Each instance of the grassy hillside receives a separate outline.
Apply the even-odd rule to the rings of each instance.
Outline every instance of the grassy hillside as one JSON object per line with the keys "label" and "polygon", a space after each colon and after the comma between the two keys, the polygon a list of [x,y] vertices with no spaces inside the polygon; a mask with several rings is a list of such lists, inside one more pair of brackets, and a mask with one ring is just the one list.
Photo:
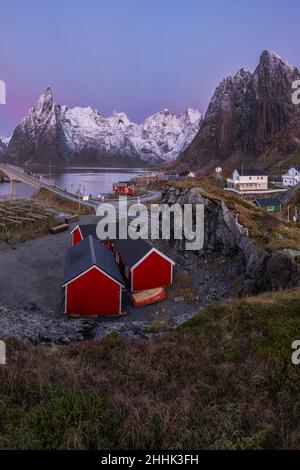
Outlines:
{"label": "grassy hillside", "polygon": [[176,331],[157,340],[136,342],[114,334],[99,342],[91,341],[73,344],[67,347],[46,349],[25,345],[13,340],[8,340],[8,366],[0,366],[0,448],[76,448],[124,448],[160,448],[185,449],[194,448],[245,449],[300,448],[300,366],[294,366],[291,361],[291,343],[300,337],[300,290],[291,291],[265,294],[260,296],[211,306]]}

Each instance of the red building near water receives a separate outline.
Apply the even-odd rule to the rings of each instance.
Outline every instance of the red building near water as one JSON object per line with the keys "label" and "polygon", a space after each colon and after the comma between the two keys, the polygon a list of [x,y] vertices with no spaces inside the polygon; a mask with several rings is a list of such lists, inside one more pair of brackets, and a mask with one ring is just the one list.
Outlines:
{"label": "red building near water", "polygon": [[134,196],[135,194],[135,186],[136,186],[134,182],[120,182],[118,183],[114,183],[113,186],[113,191],[118,194],[123,195]]}
{"label": "red building near water", "polygon": [[107,315],[117,315],[121,314],[122,308],[122,290],[125,285],[114,256],[111,250],[105,247],[90,235],[88,237],[72,246],[67,253],[63,286],[65,290],[65,313],[72,315],[102,316]]}

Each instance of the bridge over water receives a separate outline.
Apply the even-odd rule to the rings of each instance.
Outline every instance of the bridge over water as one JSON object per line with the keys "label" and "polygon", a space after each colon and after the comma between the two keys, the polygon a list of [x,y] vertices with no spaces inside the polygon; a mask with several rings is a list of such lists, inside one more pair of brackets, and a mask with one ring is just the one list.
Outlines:
{"label": "bridge over water", "polygon": [[29,185],[34,187],[38,189],[42,187],[46,183],[41,180],[43,179],[25,172],[23,169],[13,165],[1,163],[0,166],[0,174],[5,177],[9,179],[10,185],[10,193],[13,197],[17,195],[17,182],[21,182]]}
{"label": "bridge over water", "polygon": [[[17,197],[17,183],[19,182],[27,184],[37,189],[45,188],[68,199],[75,201],[79,200],[80,196],[66,192],[65,189],[53,184],[54,183],[40,175],[35,175],[28,173],[19,167],[11,164],[0,163],[0,176],[3,176],[9,179],[10,183],[10,193],[12,197]],[[147,195],[136,198],[131,198],[129,203],[135,203],[140,200],[144,202],[152,200],[160,197],[160,192],[156,191],[148,191]],[[81,201],[80,204],[92,207],[96,209],[100,202],[92,201]],[[116,201],[106,201],[117,206],[118,202]]]}

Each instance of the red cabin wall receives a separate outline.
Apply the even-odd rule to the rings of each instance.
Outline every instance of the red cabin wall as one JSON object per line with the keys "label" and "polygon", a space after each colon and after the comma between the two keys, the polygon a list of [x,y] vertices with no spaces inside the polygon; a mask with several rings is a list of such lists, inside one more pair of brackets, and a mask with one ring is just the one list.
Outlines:
{"label": "red cabin wall", "polygon": [[125,194],[127,195],[134,196],[135,193],[135,189],[131,187],[127,187],[129,188],[126,188]]}
{"label": "red cabin wall", "polygon": [[120,304],[121,286],[117,284],[96,268],[92,268],[92,269],[70,283],[66,287],[66,313],[80,315],[118,315],[120,313]]}
{"label": "red cabin wall", "polygon": [[113,186],[114,193],[115,192],[122,194],[126,194],[125,189],[126,191],[126,187],[120,186]]}
{"label": "red cabin wall", "polygon": [[166,286],[172,284],[172,275],[173,265],[167,260],[154,251],[149,256],[142,261],[133,271],[131,275],[132,277],[132,291],[138,291],[145,290],[153,288]]}
{"label": "red cabin wall", "polygon": [[73,246],[80,242],[84,238],[82,238],[80,230],[77,227],[72,234],[72,246]]}

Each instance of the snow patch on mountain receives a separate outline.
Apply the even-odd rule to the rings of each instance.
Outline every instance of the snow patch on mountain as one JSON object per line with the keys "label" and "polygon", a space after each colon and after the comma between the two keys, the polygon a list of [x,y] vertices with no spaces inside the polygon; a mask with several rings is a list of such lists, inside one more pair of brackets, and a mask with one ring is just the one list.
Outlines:
{"label": "snow patch on mountain", "polygon": [[202,117],[198,110],[190,109],[179,115],[165,109],[147,118],[142,124],[133,123],[124,112],[114,112],[108,117],[101,116],[98,111],[89,106],[83,107],[68,108],[54,103],[51,87],[48,87],[17,128],[14,133],[9,145],[9,154],[15,156],[21,153],[21,148],[24,143],[28,147],[27,152],[23,149],[23,158],[32,158],[32,152],[38,158],[44,160],[49,157],[57,161],[61,160],[70,164],[75,158],[83,161],[91,160],[100,161],[121,159],[130,165],[141,161],[145,163],[156,163],[175,160],[187,147],[191,142],[200,128]]}
{"label": "snow patch on mountain", "polygon": [[0,137],[0,139],[7,147],[10,141],[12,136],[8,137]]}
{"label": "snow patch on mountain", "polygon": [[77,147],[81,148],[87,144],[102,147],[107,151],[112,151],[118,153],[118,149],[128,148],[128,151],[132,151],[144,161],[170,161],[175,159],[190,143],[199,129],[201,116],[198,111],[190,109],[178,116],[169,110],[164,110],[148,118],[141,124],[132,123],[124,112],[114,112],[111,116],[104,118],[96,111],[90,107],[84,108],[77,107],[72,109],[62,108],[61,118],[66,139],[72,149]]}

